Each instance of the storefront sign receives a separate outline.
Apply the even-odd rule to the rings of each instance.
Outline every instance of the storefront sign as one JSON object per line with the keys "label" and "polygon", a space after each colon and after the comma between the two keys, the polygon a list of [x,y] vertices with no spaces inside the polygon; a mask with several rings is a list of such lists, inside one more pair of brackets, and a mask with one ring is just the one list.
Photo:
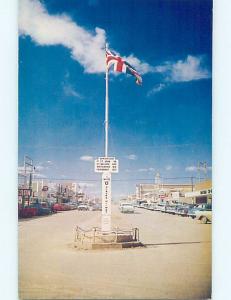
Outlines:
{"label": "storefront sign", "polygon": [[27,197],[31,196],[31,191],[32,193],[31,189],[22,189],[24,188],[20,189],[22,188],[18,189],[18,196],[23,197]]}

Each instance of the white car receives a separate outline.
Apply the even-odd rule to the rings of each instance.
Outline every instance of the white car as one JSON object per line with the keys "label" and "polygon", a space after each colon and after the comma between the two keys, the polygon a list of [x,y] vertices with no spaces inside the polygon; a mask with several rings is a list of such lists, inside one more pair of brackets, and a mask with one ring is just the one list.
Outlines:
{"label": "white car", "polygon": [[134,213],[134,206],[132,204],[128,203],[125,203],[120,205],[120,209],[121,213]]}
{"label": "white car", "polygon": [[86,204],[82,204],[78,206],[78,210],[83,211],[88,211],[89,209],[89,208]]}
{"label": "white car", "polygon": [[166,207],[162,204],[157,204],[154,209],[156,211],[161,211]]}
{"label": "white car", "polygon": [[206,209],[202,210],[199,210],[195,212],[196,219],[198,220],[203,224],[205,224],[209,222],[210,224],[212,221],[212,210],[210,209]]}

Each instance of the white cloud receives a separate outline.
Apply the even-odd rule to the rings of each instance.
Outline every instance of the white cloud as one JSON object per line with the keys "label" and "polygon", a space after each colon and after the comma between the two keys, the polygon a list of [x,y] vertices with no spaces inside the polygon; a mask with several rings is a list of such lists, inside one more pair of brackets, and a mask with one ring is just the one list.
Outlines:
{"label": "white cloud", "polygon": [[92,156],[85,155],[83,156],[82,157],[81,155],[80,160],[85,161],[93,161],[94,158]]}
{"label": "white cloud", "polygon": [[186,59],[184,60],[179,60],[176,62],[166,62],[162,65],[154,67],[154,72],[160,73],[164,75],[165,81],[174,82],[185,82],[209,78],[211,77],[211,73],[208,70],[204,65],[204,60],[202,56],[196,56],[188,55]]}
{"label": "white cloud", "polygon": [[167,171],[172,170],[172,166],[171,165],[167,165],[165,168]]}
{"label": "white cloud", "polygon": [[[37,0],[19,0],[19,35],[29,35],[36,44],[43,46],[61,45],[69,49],[70,49],[72,58],[80,63],[83,67],[85,72],[90,73],[98,73],[105,72],[105,50],[104,52],[106,38],[104,29],[96,27],[93,33],[88,31],[73,21],[70,17],[65,14],[54,15],[50,15],[43,4]],[[129,62],[133,63],[136,68],[143,74],[148,72],[152,67],[145,63],[143,63],[137,58],[132,55],[127,57]]]}
{"label": "white cloud", "polygon": [[40,173],[34,173],[33,176],[35,178],[46,178],[48,177],[44,174]]}
{"label": "white cloud", "polygon": [[157,84],[151,89],[147,92],[147,98],[159,92],[168,87],[170,83],[185,82],[210,78],[212,74],[208,70],[204,65],[204,60],[203,56],[196,56],[188,55],[185,60],[179,60],[175,62],[168,61],[161,65],[154,67],[149,68],[149,71],[155,73],[160,73],[163,77],[163,82]]}
{"label": "white cloud", "polygon": [[74,97],[79,99],[83,99],[84,97],[73,88],[70,84],[67,84],[63,86],[63,90],[65,95],[69,97],[69,96]]}
{"label": "white cloud", "polygon": [[126,57],[122,57],[130,64],[141,74],[145,74],[151,72],[153,72],[155,69],[147,63],[143,62],[142,62],[132,54]]}
{"label": "white cloud", "polygon": [[137,155],[133,154],[129,154],[131,155],[127,155],[126,158],[130,160],[137,160]]}
{"label": "white cloud", "polygon": [[35,170],[40,171],[44,170],[45,168],[45,167],[41,165],[37,165],[36,167],[35,165]]}
{"label": "white cloud", "polygon": [[166,86],[166,84],[162,83],[158,83],[160,84],[155,85],[152,89],[148,91],[147,96],[149,97],[159,92],[165,88]]}
{"label": "white cloud", "polygon": [[82,189],[87,188],[92,188],[96,186],[97,185],[93,183],[89,183],[81,182],[83,183],[79,183],[79,187]]}
{"label": "white cloud", "polygon": [[185,171],[189,172],[193,172],[197,171],[197,167],[195,166],[189,166],[185,168]]}
{"label": "white cloud", "polygon": [[52,161],[48,160],[46,161],[40,162],[36,165],[35,166],[35,171],[40,171],[47,170],[55,166],[55,165]]}
{"label": "white cloud", "polygon": [[96,73],[105,71],[104,55],[105,37],[105,32],[103,29],[96,27],[94,33],[91,33],[72,21],[70,17],[64,14],[58,15],[49,15],[49,14],[44,5],[37,0],[19,0],[19,33],[22,35],[29,35],[37,44],[45,46],[58,45],[62,45],[70,49],[72,57],[80,63],[88,73]]}
{"label": "white cloud", "polygon": [[138,169],[138,172],[153,172],[156,170],[154,168],[150,167],[148,168],[142,168]]}
{"label": "white cloud", "polygon": [[147,172],[149,170],[146,168],[142,168],[138,169],[138,172]]}
{"label": "white cloud", "polygon": [[[87,30],[75,22],[66,14],[59,14],[53,15],[49,14],[43,3],[38,0],[19,0],[19,34],[22,36],[30,36],[33,41],[38,45],[43,46],[50,46],[61,45],[69,49],[71,53],[71,57],[78,62],[83,67],[85,72],[90,73],[100,73],[105,72],[105,52],[104,50],[106,38],[106,34],[104,29],[97,27],[91,31]],[[152,66],[136,57],[132,53],[130,55],[123,57],[127,61],[142,74],[151,73],[160,73],[163,77],[164,83],[155,86],[146,94],[149,96],[161,91],[169,85],[165,82],[184,82],[203,79],[211,77],[210,72],[203,65],[204,61],[202,56],[196,56],[188,55],[185,60],[179,60],[176,62],[166,62],[158,66]],[[64,91],[71,96],[79,98],[83,97],[77,91],[72,88],[67,86]]]}

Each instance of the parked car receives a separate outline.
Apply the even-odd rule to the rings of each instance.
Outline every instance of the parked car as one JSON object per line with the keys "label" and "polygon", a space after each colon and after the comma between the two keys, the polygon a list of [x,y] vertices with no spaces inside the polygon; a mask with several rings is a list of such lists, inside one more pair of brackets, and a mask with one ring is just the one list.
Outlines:
{"label": "parked car", "polygon": [[164,208],[162,207],[165,206],[165,204],[157,204],[154,209],[156,211],[160,211]]}
{"label": "parked car", "polygon": [[121,205],[120,208],[121,213],[134,213],[134,206],[132,204],[128,203],[125,203]]}
{"label": "parked car", "polygon": [[191,210],[194,209],[198,206],[194,204],[185,204],[181,206],[178,211],[178,215],[184,216],[188,216],[189,211],[193,211]]}
{"label": "parked car", "polygon": [[207,210],[211,210],[212,208],[211,204],[201,204],[199,205],[198,205],[194,207],[189,209],[187,215],[192,218],[194,218],[192,219],[196,218],[196,212],[199,211]]}
{"label": "parked car", "polygon": [[176,206],[174,205],[170,205],[166,206],[166,213],[172,214],[176,214],[175,213]]}
{"label": "parked car", "polygon": [[212,222],[212,211],[210,210],[203,210],[199,211],[196,211],[195,215],[197,216],[195,217],[196,219],[201,221],[202,224],[205,224],[209,222]]}
{"label": "parked car", "polygon": [[155,203],[151,203],[148,208],[150,210],[154,211],[157,204]]}
{"label": "parked car", "polygon": [[176,205],[175,210],[175,215],[181,215],[183,210],[184,210],[184,207],[181,203],[180,205]]}
{"label": "parked car", "polygon": [[88,211],[89,209],[89,208],[86,204],[82,204],[78,206],[78,210],[83,211]]}
{"label": "parked car", "polygon": [[30,206],[24,207],[21,206],[23,205],[18,205],[18,217],[21,218],[27,218],[32,217],[37,215],[37,210],[36,208],[28,207]]}
{"label": "parked car", "polygon": [[53,206],[53,210],[57,212],[58,211],[63,211],[70,210],[70,206],[69,208],[66,204],[62,203],[55,203]]}
{"label": "parked car", "polygon": [[188,214],[189,209],[193,208],[194,207],[196,206],[194,205],[188,204],[184,204],[180,206],[179,206],[177,210],[177,214],[181,216],[187,216]]}
{"label": "parked car", "polygon": [[146,208],[148,205],[149,204],[145,201],[146,202],[143,201],[139,203],[138,207],[141,208]]}
{"label": "parked car", "polygon": [[68,203],[68,204],[71,210],[73,210],[77,209],[78,206],[77,205],[75,202],[72,202]]}
{"label": "parked car", "polygon": [[211,206],[208,206],[206,207],[196,211],[195,213],[195,217],[198,221],[199,219],[201,223],[204,224],[209,223],[207,222],[212,222],[212,210]]}
{"label": "parked car", "polygon": [[170,205],[162,205],[162,207],[160,209],[161,212],[166,213],[169,206]]}
{"label": "parked car", "polygon": [[32,208],[35,208],[37,210],[37,214],[38,216],[47,215],[51,214],[51,209],[47,206],[48,207],[44,207],[44,204],[37,202],[38,203],[33,203],[29,206]]}
{"label": "parked car", "polygon": [[92,211],[102,211],[102,205],[100,204],[94,204],[91,208]]}

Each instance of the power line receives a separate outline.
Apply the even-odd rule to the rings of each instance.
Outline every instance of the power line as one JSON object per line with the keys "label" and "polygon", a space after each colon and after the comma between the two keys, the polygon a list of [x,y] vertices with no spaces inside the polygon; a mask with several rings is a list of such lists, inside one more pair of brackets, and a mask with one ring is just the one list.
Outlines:
{"label": "power line", "polygon": [[[37,178],[34,178],[34,180],[38,180],[59,181],[70,181],[87,182],[101,182],[101,179],[89,179],[71,178],[54,178],[41,177]],[[154,181],[153,178],[132,178],[128,179],[124,178],[120,178],[118,179],[113,179],[113,182],[132,181]],[[191,181],[193,177],[193,179],[206,179],[208,178],[204,178],[192,176],[189,176],[185,177],[161,177],[162,180],[174,180],[187,179]]]}

